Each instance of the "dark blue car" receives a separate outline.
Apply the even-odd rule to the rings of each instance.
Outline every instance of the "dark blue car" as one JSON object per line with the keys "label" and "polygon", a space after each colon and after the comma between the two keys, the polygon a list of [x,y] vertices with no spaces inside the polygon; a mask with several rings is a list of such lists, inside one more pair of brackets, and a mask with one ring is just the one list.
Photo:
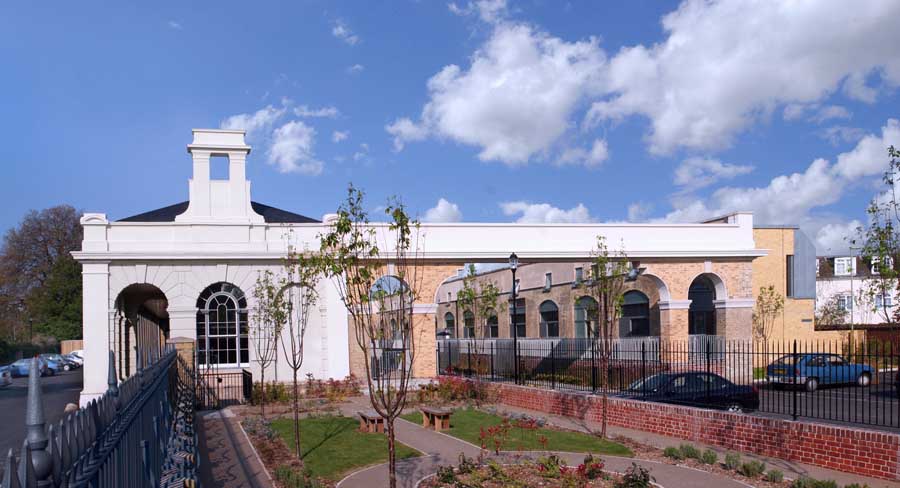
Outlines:
{"label": "dark blue car", "polygon": [[686,372],[684,373],[660,373],[637,381],[631,384],[622,395],[628,398],[723,409],[733,412],[751,411],[759,408],[759,393],[754,385],[738,385],[717,374],[702,372]]}
{"label": "dark blue car", "polygon": [[839,355],[810,353],[783,356],[768,366],[766,372],[769,383],[787,385],[803,386],[809,392],[815,391],[820,385],[855,384],[861,387],[866,387],[870,385],[874,374],[874,369],[868,365],[851,363]]}

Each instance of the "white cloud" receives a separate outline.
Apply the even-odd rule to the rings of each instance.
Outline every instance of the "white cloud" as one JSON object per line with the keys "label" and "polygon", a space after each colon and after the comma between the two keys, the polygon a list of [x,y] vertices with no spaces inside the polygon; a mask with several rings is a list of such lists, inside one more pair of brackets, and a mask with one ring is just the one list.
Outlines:
{"label": "white cloud", "polygon": [[458,207],[458,205],[450,202],[443,198],[440,198],[435,206],[427,210],[423,219],[426,222],[460,222],[462,219],[462,214]]}
{"label": "white cloud", "polygon": [[274,123],[284,115],[286,110],[285,108],[276,108],[271,105],[265,107],[252,113],[246,113],[229,116],[220,123],[220,128],[225,129],[242,129],[247,131],[247,138],[251,140],[255,139],[271,129]]}
{"label": "white cloud", "polygon": [[596,167],[608,159],[609,153],[607,142],[603,139],[596,139],[589,150],[580,147],[568,148],[562,151],[556,162],[559,165],[566,165],[581,164],[587,167]]}
{"label": "white cloud", "polygon": [[609,69],[604,72],[605,88],[611,95],[594,103],[586,120],[591,123],[641,114],[650,119],[649,146],[653,153],[669,153],[679,147],[708,150],[728,147],[736,135],[767,116],[780,105],[795,103],[804,104],[820,102],[841,88],[855,98],[871,102],[877,94],[866,82],[878,77],[887,86],[900,85],[900,31],[894,23],[900,15],[900,2],[876,2],[863,4],[836,0],[813,2],[789,2],[776,5],[738,0],[712,2],[699,0],[688,0],[661,20],[667,39],[652,46],[639,45],[622,49],[609,63]]}
{"label": "white cloud", "polygon": [[323,169],[323,163],[315,159],[313,151],[316,133],[315,129],[305,124],[301,121],[291,121],[276,129],[273,133],[273,139],[269,151],[269,162],[277,167],[280,173],[289,173],[293,172],[311,175],[319,175]]}
{"label": "white cloud", "polygon": [[336,20],[332,29],[332,35],[337,38],[352,46],[357,44],[360,40],[359,36],[355,34],[345,22],[341,20]]}
{"label": "white cloud", "polygon": [[638,222],[646,220],[647,217],[653,208],[653,203],[641,201],[639,202],[634,202],[628,206],[628,222]]}
{"label": "white cloud", "polygon": [[346,140],[349,136],[349,131],[333,131],[332,136],[332,142],[337,143]]}
{"label": "white cloud", "polygon": [[752,172],[754,168],[749,165],[738,165],[722,163],[719,159],[695,157],[684,160],[676,169],[674,175],[674,183],[687,191],[691,191],[711,185],[721,180],[734,178],[734,177]]}
{"label": "white cloud", "polygon": [[358,150],[353,154],[352,159],[355,161],[359,161],[368,158],[369,151],[369,147],[367,143],[361,143]]}
{"label": "white cloud", "polygon": [[477,14],[480,19],[487,23],[493,23],[501,21],[508,14],[507,9],[507,0],[478,0],[476,1],[469,1],[466,5],[462,7],[453,2],[448,4],[448,9],[456,15],[463,16]]}
{"label": "white cloud", "polygon": [[838,119],[849,119],[853,115],[845,107],[838,105],[824,105],[817,103],[811,103],[807,104],[801,103],[791,103],[786,105],[783,112],[783,116],[785,120],[796,120],[804,118],[809,121],[819,124],[829,120]]}
{"label": "white cloud", "polygon": [[395,151],[402,151],[406,142],[417,141],[425,139],[428,134],[427,129],[414,123],[408,118],[400,118],[385,127],[385,130],[394,137],[393,143]]}
{"label": "white cloud", "polygon": [[350,74],[353,75],[361,73],[365,70],[365,66],[361,64],[356,64],[349,66],[346,71]]}
{"label": "white cloud", "polygon": [[[495,29],[487,42],[473,54],[468,70],[456,65],[448,65],[428,81],[429,100],[423,109],[420,122],[416,124],[407,118],[399,119],[387,128],[395,138],[395,147],[402,148],[405,142],[424,139],[426,133],[480,148],[479,159],[486,161],[500,161],[510,165],[524,164],[535,154],[549,151],[571,124],[571,117],[578,103],[599,88],[599,76],[606,60],[596,38],[571,43],[536,30],[529,25],[501,23]],[[418,130],[399,130],[401,124]]]}
{"label": "white cloud", "polygon": [[516,222],[521,223],[584,223],[593,221],[588,210],[583,204],[579,203],[576,207],[566,210],[558,208],[546,203],[532,204],[524,201],[502,202],[500,206],[503,213],[508,216],[518,216]]}
{"label": "white cloud", "polygon": [[852,220],[844,223],[829,223],[821,227],[815,235],[815,242],[820,253],[825,254],[841,254],[848,251],[850,244],[848,240],[856,237],[858,228],[863,224],[858,220]]}
{"label": "white cloud", "polygon": [[[900,146],[900,121],[890,118],[882,128],[880,135],[870,134],[861,139],[852,150],[839,154],[833,164],[822,158],[812,161],[805,171],[777,176],[764,187],[724,187],[717,190],[706,200],[683,200],[675,204],[676,208],[661,220],[680,222],[694,222],[736,211],[753,211],[756,223],[783,224],[800,224],[822,243],[834,244],[834,239],[827,233],[820,239],[817,231],[830,223],[834,223],[834,219],[826,220],[811,214],[813,210],[830,205],[841,199],[849,186],[862,179],[881,175],[887,168],[888,159],[886,149],[889,145]],[[837,228],[833,227],[828,232],[833,233]]]}
{"label": "white cloud", "polygon": [[336,107],[331,106],[315,109],[305,105],[299,105],[293,109],[294,114],[299,117],[310,117],[314,118],[318,117],[331,118],[336,118],[340,113]]}
{"label": "white cloud", "polygon": [[865,131],[862,129],[857,127],[843,126],[832,126],[820,130],[816,133],[822,138],[834,145],[844,142],[854,142],[859,140],[865,135]]}
{"label": "white cloud", "polygon": [[175,30],[181,30],[183,29],[183,25],[179,22],[174,20],[169,20],[167,23],[168,27]]}

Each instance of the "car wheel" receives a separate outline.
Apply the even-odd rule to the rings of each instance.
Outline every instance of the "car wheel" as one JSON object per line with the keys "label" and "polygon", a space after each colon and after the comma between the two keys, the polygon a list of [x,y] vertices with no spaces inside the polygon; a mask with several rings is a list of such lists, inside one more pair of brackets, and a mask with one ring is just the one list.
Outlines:
{"label": "car wheel", "polygon": [[726,410],[729,412],[734,413],[742,413],[743,409],[741,405],[737,403],[731,403],[733,404],[729,404]]}
{"label": "car wheel", "polygon": [[858,378],[856,384],[857,382],[857,386],[862,387],[868,387],[871,383],[871,377],[869,373],[862,373]]}
{"label": "car wheel", "polygon": [[818,380],[815,378],[808,378],[805,384],[805,390],[808,392],[813,392],[817,390],[818,386]]}
{"label": "car wheel", "polygon": [[65,365],[63,368],[64,371],[70,371],[71,369],[72,368],[68,365]]}

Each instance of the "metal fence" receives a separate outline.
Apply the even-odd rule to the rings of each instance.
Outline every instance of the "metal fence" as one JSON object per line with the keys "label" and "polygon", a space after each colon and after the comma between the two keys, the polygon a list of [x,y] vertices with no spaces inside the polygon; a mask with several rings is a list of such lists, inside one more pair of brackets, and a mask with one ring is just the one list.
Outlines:
{"label": "metal fence", "polygon": [[705,336],[683,341],[661,341],[657,338],[604,341],[585,339],[519,339],[516,347],[512,339],[447,339],[438,341],[437,355],[439,374],[473,377],[488,381],[515,383],[535,387],[593,393],[606,393],[618,397],[760,413],[793,418],[805,418],[890,428],[900,428],[900,404],[898,400],[900,350],[888,342],[775,342],[725,341],[720,338]]}
{"label": "metal fence", "polygon": [[226,370],[218,371],[214,369],[202,369],[199,374],[197,382],[197,410],[216,410],[232,405],[247,403],[252,395],[252,374],[246,370]]}
{"label": "metal fence", "polygon": [[18,458],[10,451],[3,465],[1,488],[68,487],[123,487],[196,486],[197,442],[194,426],[195,376],[189,365],[180,358],[174,349],[168,349],[159,357],[138,364],[149,364],[121,383],[117,381],[112,353],[111,352],[107,393],[80,409],[69,414],[56,425],[46,426],[43,408],[41,382],[37,362],[33,362],[30,370],[26,411],[26,436]]}

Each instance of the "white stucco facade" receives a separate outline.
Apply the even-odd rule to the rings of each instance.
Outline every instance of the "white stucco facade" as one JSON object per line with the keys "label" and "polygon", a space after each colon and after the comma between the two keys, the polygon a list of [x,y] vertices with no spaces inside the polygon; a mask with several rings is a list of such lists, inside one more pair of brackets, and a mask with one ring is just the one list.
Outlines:
{"label": "white stucco facade", "polygon": [[[244,131],[220,130],[194,130],[192,143],[187,146],[193,168],[187,205],[176,217],[163,221],[111,221],[102,213],[88,213],[83,216],[84,238],[81,250],[72,254],[83,266],[83,332],[86,357],[82,403],[100,395],[107,389],[108,351],[117,349],[117,300],[127,287],[141,283],[162,293],[167,303],[168,338],[197,338],[198,297],[210,284],[227,282],[243,290],[252,309],[252,290],[258,272],[268,269],[276,271],[289,243],[299,249],[319,249],[318,236],[326,230],[328,215],[319,222],[270,222],[254,210],[245,168],[251,148],[244,143]],[[710,260],[749,260],[767,253],[755,247],[752,214],[737,213],[709,223],[687,224],[529,224],[487,223],[421,224],[420,241],[424,263],[457,264],[468,262],[503,262],[514,250],[522,261],[568,261],[589,258],[598,235],[604,235],[612,249],[624,249],[631,259],[651,258],[705,262],[708,268]],[[306,343],[306,360],[301,374],[311,373],[318,378],[341,378],[349,374],[349,349],[353,339],[348,335],[347,314],[332,282],[322,280],[317,314],[311,316]],[[209,158],[223,155],[229,159],[229,179],[210,180]],[[416,306],[417,313],[434,314],[435,306],[432,295]],[[390,242],[388,225],[374,224],[380,243]],[[253,357],[245,367],[258,377]],[[287,378],[288,372],[281,361],[278,378]]]}

